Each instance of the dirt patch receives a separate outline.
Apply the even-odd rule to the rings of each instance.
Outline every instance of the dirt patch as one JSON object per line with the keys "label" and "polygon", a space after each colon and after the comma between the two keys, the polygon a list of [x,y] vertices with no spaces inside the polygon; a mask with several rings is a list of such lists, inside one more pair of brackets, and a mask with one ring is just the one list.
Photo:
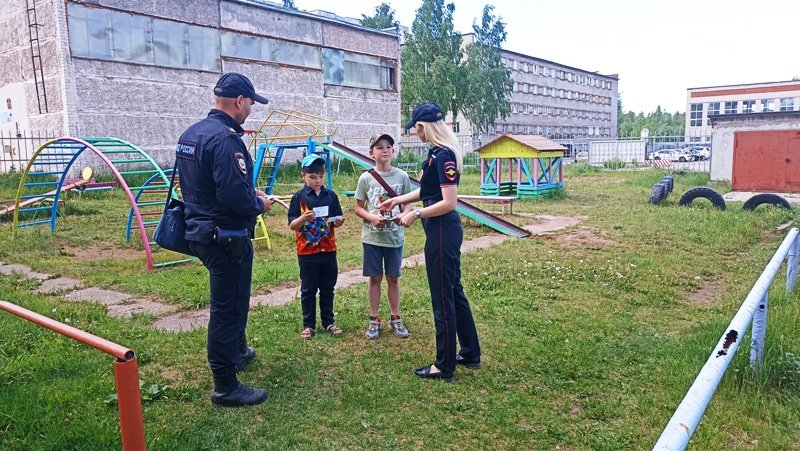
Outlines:
{"label": "dirt patch", "polygon": [[111,243],[95,243],[86,247],[70,246],[64,246],[61,251],[62,254],[69,256],[82,261],[93,261],[107,259],[140,259],[144,257],[144,251],[128,248],[117,248]]}
{"label": "dirt patch", "polygon": [[694,305],[705,306],[710,306],[722,291],[721,287],[712,283],[709,283],[702,285],[694,291],[687,294],[687,300]]}
{"label": "dirt patch", "polygon": [[595,231],[588,227],[583,226],[577,230],[567,234],[560,235],[555,238],[555,242],[562,246],[568,247],[607,246],[613,247],[619,244],[615,241],[603,237]]}

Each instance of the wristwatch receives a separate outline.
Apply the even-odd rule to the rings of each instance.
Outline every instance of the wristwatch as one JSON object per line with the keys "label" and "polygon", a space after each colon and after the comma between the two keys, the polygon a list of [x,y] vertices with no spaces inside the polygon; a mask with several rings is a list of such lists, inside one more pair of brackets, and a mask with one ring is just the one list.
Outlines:
{"label": "wristwatch", "polygon": [[420,209],[416,209],[415,208],[414,213],[417,218],[420,218],[421,216],[421,211]]}

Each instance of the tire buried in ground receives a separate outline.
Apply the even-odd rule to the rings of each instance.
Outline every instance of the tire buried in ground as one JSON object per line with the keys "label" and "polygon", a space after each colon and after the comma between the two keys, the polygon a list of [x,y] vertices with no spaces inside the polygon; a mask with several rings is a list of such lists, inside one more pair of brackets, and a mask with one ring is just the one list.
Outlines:
{"label": "tire buried in ground", "polygon": [[746,201],[743,206],[743,210],[748,211],[752,211],[761,205],[771,205],[773,206],[791,210],[791,206],[785,198],[779,195],[770,193],[763,193],[761,194],[756,194]]}
{"label": "tire buried in ground", "polygon": [[679,206],[690,206],[695,199],[702,198],[709,200],[714,207],[722,210],[726,209],[725,199],[719,193],[711,188],[707,187],[695,187],[686,192],[679,200]]}
{"label": "tire buried in ground", "polygon": [[667,188],[665,184],[661,183],[655,183],[652,188],[649,200],[654,205],[659,203],[666,197],[667,193]]}
{"label": "tire buried in ground", "polygon": [[667,186],[667,195],[668,195],[673,192],[674,184],[673,176],[666,176],[662,179],[661,183],[665,183]]}

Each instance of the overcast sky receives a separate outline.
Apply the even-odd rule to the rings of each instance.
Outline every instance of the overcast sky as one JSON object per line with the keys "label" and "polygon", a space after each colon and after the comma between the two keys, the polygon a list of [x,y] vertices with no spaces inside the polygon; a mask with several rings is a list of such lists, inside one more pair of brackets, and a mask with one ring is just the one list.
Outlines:
{"label": "overcast sky", "polygon": [[[658,105],[671,112],[686,110],[686,88],[789,80],[800,75],[800,0],[466,0],[455,0],[455,27],[462,33],[471,32],[473,20],[480,19],[484,4],[491,3],[507,25],[508,38],[504,47],[509,50],[604,74],[619,73],[619,89],[625,110],[652,112]],[[295,0],[296,7],[303,10],[321,9],[343,16],[361,18],[361,14],[371,15],[382,0]],[[387,0],[401,24],[410,27],[421,0]]]}

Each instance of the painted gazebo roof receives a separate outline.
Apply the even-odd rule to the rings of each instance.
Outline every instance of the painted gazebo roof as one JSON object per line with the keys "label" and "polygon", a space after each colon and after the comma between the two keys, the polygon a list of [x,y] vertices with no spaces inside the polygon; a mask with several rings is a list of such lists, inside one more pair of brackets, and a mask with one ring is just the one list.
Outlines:
{"label": "painted gazebo roof", "polygon": [[539,135],[526,135],[504,134],[485,144],[475,151],[481,153],[481,158],[499,158],[540,157],[563,156],[563,152],[567,150],[567,148],[551,140]]}

